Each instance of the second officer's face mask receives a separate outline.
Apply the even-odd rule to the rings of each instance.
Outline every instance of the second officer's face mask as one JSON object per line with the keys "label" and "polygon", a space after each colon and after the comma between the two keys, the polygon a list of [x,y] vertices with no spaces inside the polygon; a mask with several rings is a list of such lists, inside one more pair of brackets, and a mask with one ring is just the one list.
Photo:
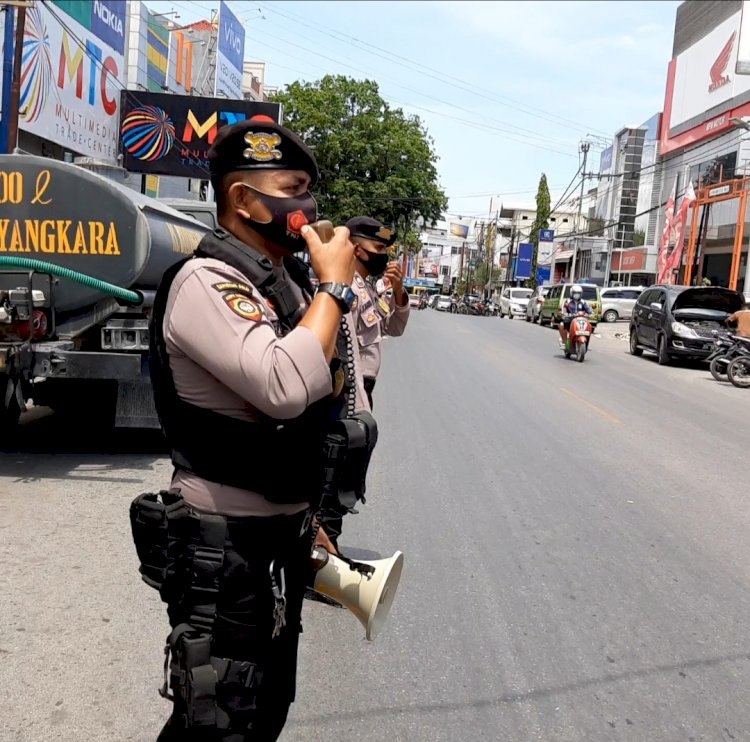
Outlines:
{"label": "second officer's face mask", "polygon": [[247,225],[271,243],[291,252],[300,252],[306,248],[306,243],[301,234],[301,228],[306,224],[314,223],[317,219],[317,204],[312,194],[306,192],[297,196],[285,197],[270,196],[245,183],[243,186],[251,190],[254,196],[270,214],[270,219],[261,222],[254,218],[245,218]]}
{"label": "second officer's face mask", "polygon": [[367,258],[363,259],[361,255],[359,257],[360,261],[365,265],[369,274],[374,277],[379,277],[384,273],[388,265],[389,259],[389,255],[386,253],[378,253],[365,249],[363,245],[358,245],[362,252],[366,254]]}

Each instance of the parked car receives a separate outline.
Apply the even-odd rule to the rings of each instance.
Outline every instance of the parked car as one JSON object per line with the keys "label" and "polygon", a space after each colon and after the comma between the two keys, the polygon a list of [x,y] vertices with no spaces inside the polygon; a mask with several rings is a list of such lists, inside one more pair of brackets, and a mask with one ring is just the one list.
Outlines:
{"label": "parked car", "polygon": [[526,288],[516,288],[508,287],[503,290],[500,299],[500,317],[508,316],[509,320],[516,316],[524,316],[526,311],[527,304],[532,293],[532,289]]}
{"label": "parked car", "polygon": [[630,319],[634,307],[639,297],[645,288],[642,287],[614,287],[601,290],[601,299],[602,303],[601,316],[603,322],[614,322],[620,319]]}
{"label": "parked car", "polygon": [[572,286],[579,285],[582,289],[582,298],[591,306],[592,312],[591,323],[595,327],[601,319],[601,300],[600,289],[596,284],[578,283],[580,284],[567,283],[565,284],[558,284],[550,286],[541,308],[539,323],[555,326],[561,321],[563,304],[569,299]]}
{"label": "parked car", "polygon": [[745,299],[740,292],[720,287],[700,287],[655,285],[643,291],[636,304],[630,323],[630,352],[634,355],[641,355],[645,349],[656,352],[659,364],[666,365],[675,357],[706,359],[714,348],[715,332],[723,336],[730,332],[725,323],[726,317],[742,308]]}
{"label": "parked car", "polygon": [[539,286],[533,290],[526,307],[526,322],[538,322],[539,320],[541,309],[544,299],[549,291],[550,287],[548,286]]}
{"label": "parked car", "polygon": [[432,307],[438,311],[450,311],[452,300],[450,296],[438,295],[434,304]]}

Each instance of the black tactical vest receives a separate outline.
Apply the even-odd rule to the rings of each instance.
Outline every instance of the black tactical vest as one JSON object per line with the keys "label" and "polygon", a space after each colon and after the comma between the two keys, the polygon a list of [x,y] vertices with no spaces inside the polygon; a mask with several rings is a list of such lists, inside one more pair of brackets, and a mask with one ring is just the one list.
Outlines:
{"label": "black tactical vest", "polygon": [[[343,397],[327,397],[310,405],[299,418],[279,420],[262,415],[260,422],[243,421],[187,402],[177,395],[162,327],[171,283],[183,265],[194,257],[219,259],[241,272],[264,297],[272,300],[284,334],[292,330],[302,317],[297,297],[286,280],[273,274],[271,261],[221,228],[203,237],[193,256],[176,264],[165,272],[156,294],[150,325],[150,371],[156,409],[165,435],[171,448],[172,461],[176,469],[191,472],[206,480],[255,492],[275,503],[317,502],[323,486],[326,461],[324,442],[327,430],[343,413]],[[293,257],[285,260],[285,268],[297,285],[311,295],[312,291],[305,265]],[[343,393],[353,395],[353,381],[350,364],[341,368],[347,377]],[[350,342],[345,352],[353,353]]]}

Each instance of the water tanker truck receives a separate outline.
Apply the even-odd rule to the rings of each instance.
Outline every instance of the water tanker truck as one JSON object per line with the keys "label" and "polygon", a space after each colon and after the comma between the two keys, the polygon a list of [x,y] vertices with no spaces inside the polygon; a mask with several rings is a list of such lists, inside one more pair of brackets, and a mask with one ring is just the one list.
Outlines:
{"label": "water tanker truck", "polygon": [[30,398],[37,405],[85,418],[91,414],[118,427],[158,428],[148,372],[148,320],[156,289],[166,268],[192,252],[209,226],[177,210],[81,167],[47,158],[17,154],[0,156],[0,437],[13,429]]}

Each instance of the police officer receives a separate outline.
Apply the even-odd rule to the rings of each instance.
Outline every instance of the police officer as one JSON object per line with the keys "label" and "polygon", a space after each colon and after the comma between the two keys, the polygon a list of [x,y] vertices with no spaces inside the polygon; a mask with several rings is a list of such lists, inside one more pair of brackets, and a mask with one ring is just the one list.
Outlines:
{"label": "police officer", "polygon": [[[277,740],[294,699],[300,616],[305,588],[311,581],[310,556],[316,522],[312,512],[321,487],[325,431],[331,420],[368,409],[354,344],[345,337],[353,331],[351,312],[354,251],[346,228],[337,228],[333,239],[324,245],[308,225],[317,219],[316,203],[310,192],[319,177],[314,155],[298,136],[264,116],[221,128],[209,154],[211,179],[216,195],[219,229],[203,237],[194,255],[166,272],[156,297],[151,328],[151,370],[156,406],[176,465],[169,494],[176,493],[186,512],[168,517],[169,540],[167,577],[160,589],[173,629],[168,641],[173,712],[158,740],[216,740],[240,742]],[[320,285],[314,295],[303,264],[292,255],[307,248]],[[321,530],[316,538],[334,550]]]}
{"label": "police officer", "polygon": [[[401,336],[406,328],[410,310],[408,298],[403,286],[403,274],[397,261],[389,261],[388,251],[395,241],[395,234],[380,222],[369,217],[361,216],[350,219],[346,225],[350,233],[350,239],[355,246],[356,265],[353,288],[357,296],[353,312],[356,322],[358,343],[360,348],[360,358],[365,388],[372,408],[372,394],[381,363],[383,336]],[[388,291],[388,283],[392,291]]]}

